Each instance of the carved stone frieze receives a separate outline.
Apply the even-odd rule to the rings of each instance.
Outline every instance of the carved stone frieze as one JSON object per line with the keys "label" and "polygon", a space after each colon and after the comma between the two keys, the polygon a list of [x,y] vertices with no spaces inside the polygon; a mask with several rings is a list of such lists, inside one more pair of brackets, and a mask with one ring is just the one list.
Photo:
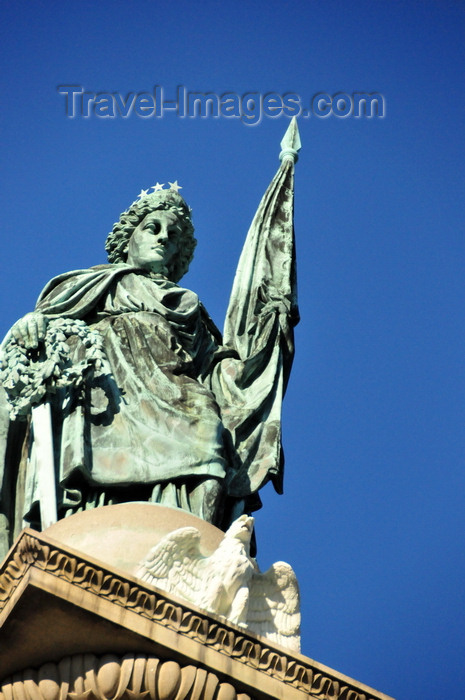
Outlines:
{"label": "carved stone frieze", "polygon": [[254,700],[250,695],[237,691],[231,683],[221,682],[217,675],[193,665],[181,666],[176,662],[142,654],[128,654],[122,657],[108,654],[98,657],[92,654],[81,654],[63,658],[59,663],[47,663],[36,669],[27,669],[5,680],[0,687],[0,700],[24,700],[28,698],[35,700],[213,700]]}

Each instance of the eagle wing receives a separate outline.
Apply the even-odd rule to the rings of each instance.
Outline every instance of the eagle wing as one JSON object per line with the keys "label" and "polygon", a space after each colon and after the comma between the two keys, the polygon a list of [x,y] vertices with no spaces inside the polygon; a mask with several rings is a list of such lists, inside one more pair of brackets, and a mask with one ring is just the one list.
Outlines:
{"label": "eagle wing", "polygon": [[300,601],[299,588],[296,576],[291,566],[283,562],[276,562],[265,573],[255,573],[250,584],[250,593],[247,623],[250,630],[294,651],[300,651]]}
{"label": "eagle wing", "polygon": [[202,586],[202,575],[208,558],[202,555],[200,549],[200,533],[197,528],[189,527],[184,527],[170,533],[151,549],[134,573],[138,578],[166,591],[180,596],[194,603]]}

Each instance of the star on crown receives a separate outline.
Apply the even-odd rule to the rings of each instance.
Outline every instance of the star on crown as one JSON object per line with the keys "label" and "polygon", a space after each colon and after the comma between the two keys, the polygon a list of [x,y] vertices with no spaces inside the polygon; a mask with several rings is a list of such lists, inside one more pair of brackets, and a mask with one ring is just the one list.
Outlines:
{"label": "star on crown", "polygon": [[[168,182],[169,187],[166,191],[173,191],[178,192],[183,187],[178,184],[177,180],[172,183],[173,182]],[[159,191],[164,190],[164,183],[159,183],[157,180],[157,183],[149,189],[152,189],[154,193],[155,192]],[[147,192],[143,189],[141,195],[145,194]]]}
{"label": "star on crown", "polygon": [[169,187],[166,189],[164,189],[164,183],[160,183],[158,182],[153,186],[147,189],[142,189],[140,193],[137,197],[137,199],[141,199],[149,195],[149,191],[153,190],[152,194],[160,191],[169,192],[171,191],[177,193],[183,187],[179,185],[177,179],[173,182],[168,182]]}

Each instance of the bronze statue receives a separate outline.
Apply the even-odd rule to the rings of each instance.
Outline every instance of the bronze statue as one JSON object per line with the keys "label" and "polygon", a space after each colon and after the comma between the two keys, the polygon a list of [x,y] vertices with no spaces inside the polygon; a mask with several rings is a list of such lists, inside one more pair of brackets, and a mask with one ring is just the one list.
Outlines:
{"label": "bronze statue", "polygon": [[237,516],[260,508],[259,489],[271,479],[278,493],[282,491],[281,403],[293,357],[293,327],[297,321],[292,213],[294,164],[300,144],[295,120],[282,143],[282,163],[262,201],[250,229],[238,267],[222,337],[195,293],[177,285],[191,261],[195,245],[190,211],[175,183],[167,190],[157,184],[153,193],[144,192],[121,216],[106,241],[109,263],[60,275],[49,282],[39,297],[35,310],[13,325],[2,345],[2,389],[0,412],[4,429],[1,510],[10,541],[27,524],[41,528],[79,510],[132,500],[146,501],[179,507],[225,529]]}

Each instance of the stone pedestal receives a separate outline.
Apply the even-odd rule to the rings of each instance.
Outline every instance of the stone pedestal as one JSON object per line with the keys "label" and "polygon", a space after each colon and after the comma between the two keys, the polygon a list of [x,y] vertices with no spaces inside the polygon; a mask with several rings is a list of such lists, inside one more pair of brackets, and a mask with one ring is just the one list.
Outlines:
{"label": "stone pedestal", "polygon": [[202,525],[205,555],[216,548],[222,533],[204,522],[176,510],[143,504],[129,504],[103,508],[61,521],[41,534],[31,530],[23,531],[0,568],[0,700],[173,700],[304,700],[309,697],[324,700],[390,700],[386,696],[305,657],[288,651],[196,607],[136,579],[131,572],[145,554],[166,532],[188,524]]}

